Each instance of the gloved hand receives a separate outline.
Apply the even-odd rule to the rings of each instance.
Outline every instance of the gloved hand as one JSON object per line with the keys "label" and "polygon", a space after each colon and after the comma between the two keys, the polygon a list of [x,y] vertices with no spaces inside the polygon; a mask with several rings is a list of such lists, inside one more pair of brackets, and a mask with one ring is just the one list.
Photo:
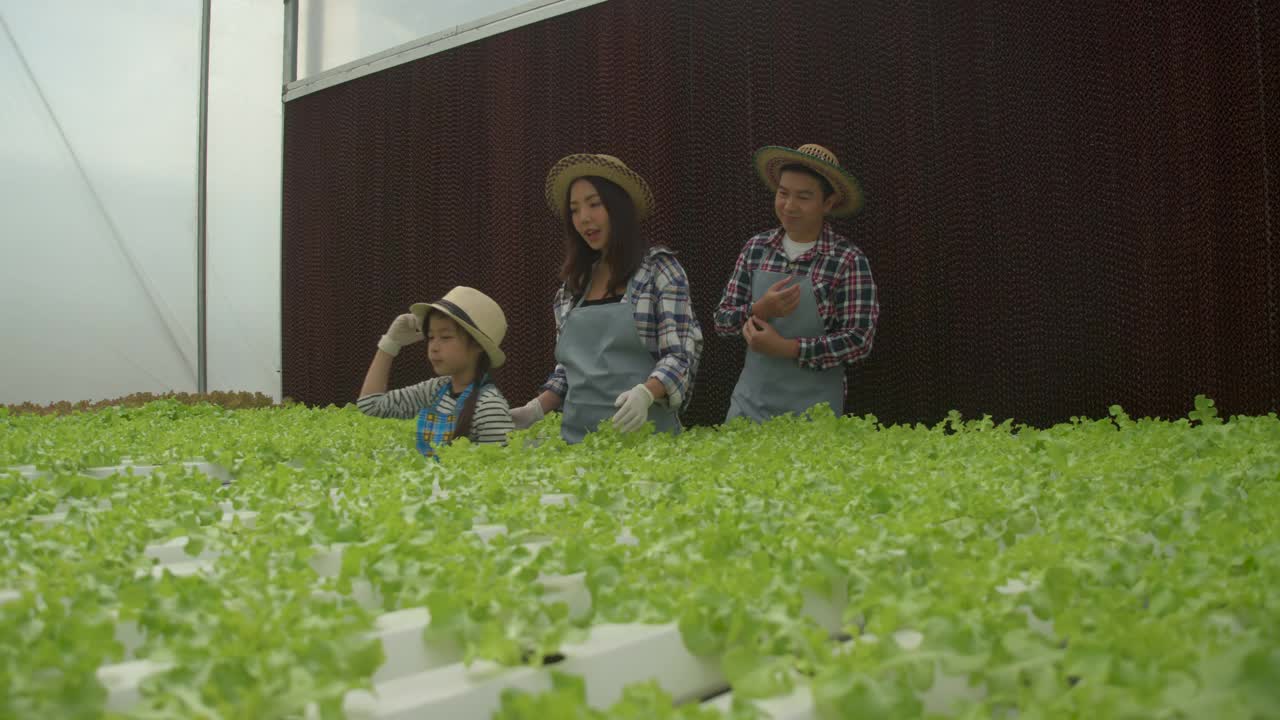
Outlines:
{"label": "gloved hand", "polygon": [[620,408],[611,419],[614,425],[620,432],[632,432],[640,428],[647,419],[647,413],[654,400],[653,395],[644,384],[639,384],[619,395],[615,402],[615,407]]}
{"label": "gloved hand", "polygon": [[513,423],[516,430],[523,430],[528,428],[540,420],[545,416],[545,412],[538,397],[535,396],[532,400],[520,407],[512,408],[510,412]]}
{"label": "gloved hand", "polygon": [[392,356],[396,356],[404,345],[412,344],[424,339],[424,335],[419,326],[417,317],[412,314],[402,314],[393,321],[388,330],[381,338],[378,343],[378,348]]}

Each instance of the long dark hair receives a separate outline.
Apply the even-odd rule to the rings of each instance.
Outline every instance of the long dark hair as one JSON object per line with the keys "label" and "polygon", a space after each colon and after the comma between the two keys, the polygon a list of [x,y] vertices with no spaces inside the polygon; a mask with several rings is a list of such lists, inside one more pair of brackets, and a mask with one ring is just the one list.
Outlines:
{"label": "long dark hair", "polygon": [[[490,369],[490,359],[487,352],[482,350],[475,369],[474,388],[467,398],[460,413],[453,435],[454,438],[468,436],[472,429],[473,420],[480,394],[486,383],[488,373]],[[477,341],[468,332],[467,335],[470,342],[479,345]]]}
{"label": "long dark hair", "polygon": [[[640,234],[635,206],[630,196],[615,183],[599,176],[583,176],[595,188],[609,216],[610,231],[604,259],[610,271],[610,280],[614,287],[623,286],[643,262],[647,248]],[[577,296],[583,293],[589,284],[592,265],[600,258],[600,253],[592,249],[576,230],[569,206],[569,196],[573,183],[563,200],[566,235],[565,256],[561,271],[561,278],[572,295]]]}

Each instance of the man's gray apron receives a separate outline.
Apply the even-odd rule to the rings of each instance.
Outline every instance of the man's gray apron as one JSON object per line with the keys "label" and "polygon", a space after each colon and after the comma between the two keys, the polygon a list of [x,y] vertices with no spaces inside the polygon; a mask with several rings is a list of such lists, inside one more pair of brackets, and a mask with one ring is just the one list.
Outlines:
{"label": "man's gray apron", "polygon": [[[621,302],[581,307],[581,299],[565,318],[555,352],[556,361],[565,368],[568,388],[562,410],[561,436],[568,443],[580,443],[587,433],[596,430],[600,421],[611,418],[618,411],[614,404],[620,394],[645,381],[657,362],[639,336],[635,326],[632,303],[625,297]],[[679,433],[681,429],[675,410],[655,402],[648,410],[648,419],[653,422],[657,432]]]}
{"label": "man's gray apron", "polygon": [[[742,372],[732,394],[726,422],[742,415],[758,423],[788,412],[799,415],[816,404],[827,402],[837,415],[844,413],[844,365],[820,371],[798,366],[795,359],[771,357],[748,349]],[[758,302],[773,284],[787,277],[795,277],[801,287],[799,305],[789,316],[771,319],[770,324],[785,338],[822,336],[827,333],[818,311],[812,284],[808,277],[794,276],[784,273],[755,270],[752,276],[752,302]]]}

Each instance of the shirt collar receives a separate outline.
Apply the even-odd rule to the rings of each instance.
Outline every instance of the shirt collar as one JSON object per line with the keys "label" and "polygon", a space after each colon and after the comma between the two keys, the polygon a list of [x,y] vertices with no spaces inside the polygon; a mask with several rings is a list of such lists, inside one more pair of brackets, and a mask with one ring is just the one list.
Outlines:
{"label": "shirt collar", "polygon": [[[833,254],[835,245],[834,231],[829,222],[824,221],[823,226],[814,244],[806,253],[813,251],[826,255]],[[783,241],[787,234],[784,228],[779,227],[768,241],[769,245],[778,252],[783,252]]]}

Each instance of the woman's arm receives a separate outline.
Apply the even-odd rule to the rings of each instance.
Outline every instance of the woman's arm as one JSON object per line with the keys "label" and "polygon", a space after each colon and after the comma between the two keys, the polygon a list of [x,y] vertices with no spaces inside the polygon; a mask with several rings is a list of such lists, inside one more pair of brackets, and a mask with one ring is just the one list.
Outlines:
{"label": "woman's arm", "polygon": [[656,294],[653,312],[656,322],[657,347],[659,358],[645,385],[655,398],[667,397],[671,405],[678,409],[685,405],[699,361],[703,343],[702,331],[693,310],[687,276],[678,261],[672,255],[658,255],[655,259],[653,279]]}

